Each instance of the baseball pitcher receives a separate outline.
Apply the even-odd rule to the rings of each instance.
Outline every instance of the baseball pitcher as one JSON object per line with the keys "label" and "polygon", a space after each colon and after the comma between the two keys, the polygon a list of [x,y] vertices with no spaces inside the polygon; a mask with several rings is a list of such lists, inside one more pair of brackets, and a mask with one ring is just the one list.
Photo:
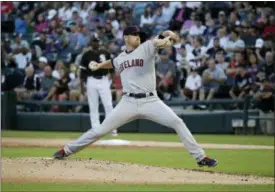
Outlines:
{"label": "baseball pitcher", "polygon": [[169,47],[178,42],[180,38],[171,31],[165,31],[153,39],[148,40],[141,44],[140,37],[141,31],[135,26],[129,26],[124,31],[124,37],[126,48],[126,50],[113,59],[98,63],[94,61],[90,62],[89,67],[94,71],[101,69],[105,69],[112,68],[120,72],[124,95],[113,111],[109,114],[98,128],[89,130],[76,140],[70,143],[66,144],[64,148],[53,154],[54,158],[61,159],[79,151],[85,147],[99,139],[106,134],[126,123],[135,119],[140,118],[148,119],[171,128],[175,130],[179,136],[185,147],[198,164],[200,166],[205,166],[214,167],[218,164],[217,160],[207,157],[204,151],[196,141],[182,119],[175,114],[172,109],[163,103],[158,97],[156,91],[156,83],[155,64],[154,62],[158,49]]}

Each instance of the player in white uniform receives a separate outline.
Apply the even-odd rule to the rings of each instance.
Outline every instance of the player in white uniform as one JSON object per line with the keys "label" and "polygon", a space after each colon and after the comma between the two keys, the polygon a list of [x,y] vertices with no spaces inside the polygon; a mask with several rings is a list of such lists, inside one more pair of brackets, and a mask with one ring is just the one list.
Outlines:
{"label": "player in white uniform", "polygon": [[[109,71],[108,69],[104,69],[93,71],[88,67],[91,60],[99,62],[103,62],[110,58],[110,54],[106,51],[99,48],[100,39],[93,37],[90,42],[91,49],[84,53],[81,60],[81,79],[87,79],[87,93],[90,115],[91,128],[95,128],[100,125],[99,104],[99,96],[104,107],[105,117],[109,115],[113,109],[112,98],[111,90],[108,75]],[[116,129],[111,132],[112,136],[117,136],[117,131]],[[81,91],[83,94],[84,90],[83,85],[81,85]]]}
{"label": "player in white uniform", "polygon": [[106,134],[126,123],[138,118],[148,119],[174,129],[177,133],[186,148],[198,164],[200,166],[206,166],[213,167],[217,165],[217,161],[206,156],[204,151],[198,144],[181,118],[180,118],[173,112],[171,108],[164,104],[158,97],[156,91],[155,57],[159,48],[168,47],[179,41],[179,37],[171,31],[166,31],[152,40],[148,40],[141,44],[140,43],[140,30],[135,26],[129,26],[124,31],[124,38],[126,46],[126,50],[120,54],[115,59],[99,63],[92,61],[89,66],[92,70],[97,70],[101,68],[113,68],[120,72],[124,95],[113,111],[109,114],[98,128],[89,130],[78,139],[68,144],[62,149],[58,151],[54,154],[54,158],[61,159],[79,151],[90,144],[92,144]]}

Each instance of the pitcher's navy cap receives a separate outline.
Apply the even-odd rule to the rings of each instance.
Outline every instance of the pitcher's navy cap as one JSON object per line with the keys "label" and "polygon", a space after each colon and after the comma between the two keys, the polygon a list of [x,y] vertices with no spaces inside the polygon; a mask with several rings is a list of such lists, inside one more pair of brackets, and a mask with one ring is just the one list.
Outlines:
{"label": "pitcher's navy cap", "polygon": [[137,28],[139,27],[134,25],[132,26],[126,27],[124,31],[123,30],[123,35],[140,35],[141,32],[139,28]]}

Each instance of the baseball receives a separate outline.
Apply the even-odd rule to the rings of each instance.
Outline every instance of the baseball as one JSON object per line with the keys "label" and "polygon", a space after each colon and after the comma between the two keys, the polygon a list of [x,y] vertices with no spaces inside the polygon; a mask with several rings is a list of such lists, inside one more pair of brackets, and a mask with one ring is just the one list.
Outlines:
{"label": "baseball", "polygon": [[166,43],[161,46],[161,48],[165,48],[170,47],[174,44],[174,40],[173,40],[170,38],[169,37],[166,41]]}
{"label": "baseball", "polygon": [[98,63],[94,61],[91,61],[89,64],[89,68],[93,71],[97,69],[97,65]]}

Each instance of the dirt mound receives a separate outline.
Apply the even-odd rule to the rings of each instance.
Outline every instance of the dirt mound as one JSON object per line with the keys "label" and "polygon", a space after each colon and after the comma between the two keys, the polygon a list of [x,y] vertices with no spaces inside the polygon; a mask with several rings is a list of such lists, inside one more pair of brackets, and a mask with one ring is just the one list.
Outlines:
{"label": "dirt mound", "polygon": [[182,169],[165,168],[126,163],[121,163],[106,161],[75,159],[67,159],[62,161],[49,158],[2,158],[2,181],[30,182],[56,182],[79,183],[109,183],[132,184],[176,184],[193,183],[208,184],[212,183],[221,184],[274,184],[274,178],[247,176],[241,176],[207,172],[194,171]]}

